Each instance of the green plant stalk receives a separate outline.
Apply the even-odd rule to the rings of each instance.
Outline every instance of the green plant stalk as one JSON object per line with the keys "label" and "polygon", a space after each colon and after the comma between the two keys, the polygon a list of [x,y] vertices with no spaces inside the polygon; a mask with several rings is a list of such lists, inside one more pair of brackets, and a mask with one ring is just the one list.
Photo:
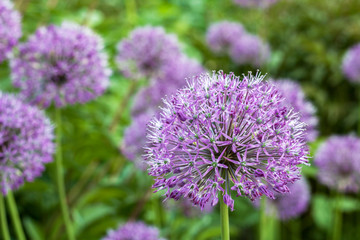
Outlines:
{"label": "green plant stalk", "polygon": [[336,193],[335,202],[336,200],[335,205],[334,222],[333,229],[332,240],[339,240],[341,239],[342,223],[342,213],[340,208],[341,196],[339,193]]}
{"label": "green plant stalk", "polygon": [[229,220],[228,207],[224,202],[223,199],[223,195],[221,192],[219,197],[220,205],[220,216],[221,230],[221,234],[222,240],[230,240],[229,224]]}
{"label": "green plant stalk", "polygon": [[10,240],[10,235],[8,230],[8,226],[6,216],[5,204],[3,195],[1,193],[0,196],[0,216],[1,228],[2,236],[4,240]]}
{"label": "green plant stalk", "polygon": [[64,182],[64,173],[62,159],[61,138],[62,138],[61,119],[61,110],[58,108],[56,108],[56,141],[57,145],[56,156],[56,167],[57,179],[56,177],[59,198],[60,202],[60,205],[64,222],[67,234],[68,239],[70,240],[74,240],[75,238],[73,228],[70,217],[69,210],[67,203]]}
{"label": "green plant stalk", "polygon": [[259,231],[260,235],[259,239],[262,240],[267,240],[268,236],[267,231],[266,220],[267,222],[266,209],[266,200],[265,196],[263,196],[260,201],[260,227]]}
{"label": "green plant stalk", "polygon": [[10,213],[13,224],[14,224],[15,230],[18,240],[24,240],[26,239],[25,236],[22,226],[15,200],[13,196],[12,191],[9,191],[6,197],[6,198]]}

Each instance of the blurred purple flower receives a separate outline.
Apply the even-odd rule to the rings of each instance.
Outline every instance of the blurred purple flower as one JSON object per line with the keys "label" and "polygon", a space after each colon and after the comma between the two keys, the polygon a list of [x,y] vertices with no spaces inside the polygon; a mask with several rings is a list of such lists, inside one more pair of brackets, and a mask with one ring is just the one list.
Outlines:
{"label": "blurred purple flower", "polygon": [[241,6],[246,7],[257,7],[264,8],[268,7],[273,4],[277,2],[279,0],[233,0],[235,3]]}
{"label": "blurred purple flower", "polygon": [[301,117],[301,121],[305,122],[307,125],[307,130],[306,141],[313,141],[317,138],[318,134],[317,128],[318,120],[316,116],[316,110],[314,106],[311,102],[307,101],[304,93],[300,85],[292,80],[288,79],[280,79],[273,81],[273,82],[280,91],[285,98],[287,103],[293,107],[295,111],[300,113]]}
{"label": "blurred purple flower", "polygon": [[212,24],[208,29],[206,37],[207,43],[213,52],[218,53],[224,54],[229,52],[229,50],[233,44],[234,43],[240,39],[241,37],[245,32],[242,25],[238,23],[234,22],[226,21],[223,21]]}
{"label": "blurred purple flower", "polygon": [[274,199],[274,192],[284,193],[290,191],[286,185],[300,179],[300,164],[308,164],[308,150],[304,140],[305,130],[305,124],[299,121],[299,116],[291,109],[284,107],[282,103],[283,99],[274,86],[270,83],[262,81],[264,77],[259,74],[245,76],[241,79],[233,74],[225,74],[221,72],[201,75],[188,81],[188,85],[178,91],[176,95],[166,98],[159,117],[153,118],[148,125],[148,143],[145,149],[146,153],[144,157],[149,166],[148,173],[156,178],[153,187],[159,190],[166,190],[165,196],[177,200],[182,197],[187,198],[203,209],[210,198],[212,207],[218,203],[218,193],[222,191],[224,202],[233,210],[234,202],[230,194],[230,189],[253,200],[263,195]]}
{"label": "blurred purple flower", "polygon": [[250,34],[245,34],[239,39],[232,44],[230,51],[230,56],[232,60],[236,63],[241,65],[244,64],[249,64],[254,66],[259,67],[268,61],[270,56],[270,49],[269,45],[261,40],[258,36]]}
{"label": "blurred purple flower", "polygon": [[159,230],[155,227],[150,226],[146,225],[142,222],[129,222],[125,224],[120,226],[117,230],[109,230],[107,234],[102,240],[165,240],[162,238],[160,238],[159,234]]}
{"label": "blurred purple flower", "polygon": [[316,153],[314,162],[317,167],[318,165],[318,178],[321,183],[340,192],[358,192],[360,188],[360,139],[357,137],[352,135],[344,136],[336,136],[336,135],[328,138],[319,148]]}
{"label": "blurred purple flower", "polygon": [[116,60],[119,68],[126,78],[127,77],[136,80],[143,78],[153,78],[158,77],[164,67],[170,60],[178,57],[181,53],[179,44],[176,36],[172,34],[166,34],[165,30],[161,27],[146,26],[137,28],[131,32],[129,38],[123,40],[117,45],[118,53]]}
{"label": "blurred purple flower", "polygon": [[358,43],[347,51],[343,60],[342,66],[342,70],[343,72],[350,81],[356,83],[360,83],[360,43]]}
{"label": "blurred purple flower", "polygon": [[18,43],[18,39],[22,36],[21,28],[21,17],[19,13],[15,10],[11,1],[7,0],[1,0],[0,3],[0,63],[6,59],[10,53],[13,47]]}
{"label": "blurred purple flower", "polygon": [[44,171],[44,164],[52,161],[52,157],[55,147],[53,141],[53,128],[49,120],[43,112],[32,106],[23,103],[14,96],[5,94],[0,92],[0,189],[2,194],[6,195],[8,191],[17,189],[26,181],[32,181]]}
{"label": "blurred purple flower", "polygon": [[44,107],[49,107],[53,101],[57,107],[62,107],[68,104],[84,103],[102,94],[109,85],[109,78],[111,71],[107,65],[107,56],[102,52],[103,48],[102,39],[88,28],[74,24],[65,23],[60,26],[51,25],[46,27],[42,27],[37,30],[35,34],[31,36],[27,42],[19,45],[19,54],[11,60],[12,76],[14,86],[21,89],[21,93],[31,104],[38,104]]}
{"label": "blurred purple flower", "polygon": [[[266,212],[270,215],[274,215],[278,218],[282,220],[287,220],[291,219],[296,218],[306,211],[308,207],[310,199],[310,191],[308,183],[302,177],[300,180],[292,184],[288,184],[290,191],[289,193],[281,194],[275,194],[276,199],[272,200],[267,198],[266,207]],[[259,205],[259,203],[256,204]]]}

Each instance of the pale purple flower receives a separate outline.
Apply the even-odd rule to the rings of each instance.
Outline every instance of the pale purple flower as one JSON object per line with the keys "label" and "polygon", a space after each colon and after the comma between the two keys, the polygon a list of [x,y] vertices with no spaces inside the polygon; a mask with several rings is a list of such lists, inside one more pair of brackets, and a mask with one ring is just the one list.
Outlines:
{"label": "pale purple flower", "polygon": [[181,53],[179,44],[176,36],[172,34],[167,34],[162,27],[144,26],[146,27],[139,27],[131,32],[129,38],[123,40],[117,45],[118,54],[116,59],[118,67],[124,76],[136,80],[143,78],[151,78],[158,77],[164,67],[170,60],[178,57]]}
{"label": "pale purple flower", "polygon": [[356,83],[360,83],[360,43],[358,43],[347,51],[343,60],[342,66],[342,70],[346,77],[352,82]]}
{"label": "pale purple flower", "polygon": [[107,234],[102,240],[165,240],[159,236],[159,231],[156,227],[150,226],[147,225],[142,222],[129,222],[125,224],[120,226],[119,227],[119,228],[115,230],[109,230]]}
{"label": "pale purple flower", "polygon": [[358,192],[360,188],[360,139],[354,135],[340,136],[330,136],[324,143],[323,142],[317,151],[314,162],[318,169],[318,178],[321,183],[340,192]]}
{"label": "pale purple flower", "polygon": [[316,130],[318,122],[316,115],[316,110],[314,106],[311,102],[307,100],[303,91],[300,85],[294,81],[289,79],[279,79],[273,82],[280,91],[285,98],[287,103],[291,105],[294,109],[296,111],[300,113],[301,117],[300,119],[307,124],[307,132],[306,141],[314,141],[318,135],[318,131]]}
{"label": "pale purple flower", "polygon": [[273,4],[277,2],[279,0],[233,0],[235,3],[241,6],[246,7],[257,7],[264,8],[268,7]]}
{"label": "pale purple flower", "polygon": [[300,179],[300,164],[308,164],[308,149],[305,143],[304,137],[306,129],[304,123],[299,121],[299,115],[290,108],[283,106],[283,98],[273,84],[263,81],[264,76],[258,74],[254,76],[250,74],[241,78],[237,77],[233,74],[225,74],[221,71],[217,73],[200,75],[189,80],[187,86],[179,90],[174,96],[168,97],[164,100],[164,106],[158,117],[153,118],[148,125],[148,130],[145,160],[149,166],[149,174],[156,177],[153,187],[159,190],[165,190],[165,196],[177,200],[182,197],[187,198],[203,209],[207,202],[211,201],[212,206],[217,204],[219,191],[224,194],[223,200],[233,211],[234,201],[231,196],[230,189],[253,200],[265,195],[270,198],[274,198],[274,192],[284,193],[290,191],[286,185]]}
{"label": "pale purple flower", "polygon": [[0,3],[0,63],[6,59],[12,50],[13,47],[18,43],[18,39],[22,36],[21,26],[21,17],[19,13],[15,10],[12,2],[8,0],[1,0]]}
{"label": "pale purple flower", "polygon": [[245,35],[245,31],[242,25],[238,23],[229,21],[223,21],[212,24],[208,29],[206,37],[207,43],[213,52],[217,53],[228,54],[230,49],[233,44],[241,38],[244,33]]}
{"label": "pale purple flower", "polygon": [[111,72],[107,65],[107,57],[103,51],[103,46],[102,39],[88,28],[79,25],[68,23],[64,23],[60,26],[51,25],[46,27],[40,27],[35,34],[31,36],[27,42],[19,45],[19,53],[11,60],[12,78],[14,86],[20,88],[22,94],[30,103],[48,107],[54,102],[57,107],[61,107],[71,104],[87,102],[103,94],[109,84],[109,77]]}
{"label": "pale purple flower", "polygon": [[269,60],[270,56],[270,46],[257,36],[250,34],[244,34],[242,37],[232,44],[230,51],[230,56],[233,61],[237,64],[241,65],[246,64],[252,65],[256,67],[259,67],[265,64]]}
{"label": "pale purple flower", "polygon": [[267,199],[266,204],[266,212],[270,215],[274,215],[278,218],[282,220],[287,220],[291,219],[296,218],[302,214],[308,209],[310,198],[310,191],[308,183],[303,178],[298,181],[292,184],[288,184],[290,191],[289,193],[281,194],[275,194],[276,199],[272,200],[273,199]]}
{"label": "pale purple flower", "polygon": [[53,141],[53,128],[49,120],[43,112],[34,107],[24,103],[14,96],[6,94],[0,92],[0,190],[5,196],[8,191],[17,189],[27,181],[32,181],[37,177],[41,175],[45,168],[44,164],[52,161],[52,157],[55,147]]}

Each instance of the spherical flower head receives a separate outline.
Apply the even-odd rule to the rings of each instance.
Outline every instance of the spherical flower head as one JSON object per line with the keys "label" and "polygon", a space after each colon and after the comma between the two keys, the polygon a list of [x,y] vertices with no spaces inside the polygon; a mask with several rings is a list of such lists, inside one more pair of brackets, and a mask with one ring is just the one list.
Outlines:
{"label": "spherical flower head", "polygon": [[257,7],[264,8],[268,7],[273,4],[277,2],[279,0],[234,0],[235,3],[243,7]]}
{"label": "spherical flower head", "polygon": [[360,83],[360,43],[358,43],[347,51],[343,60],[342,66],[342,70],[345,75],[351,82],[356,83]]}
{"label": "spherical flower head", "polygon": [[316,153],[314,162],[318,169],[318,178],[321,183],[340,192],[358,192],[360,188],[360,140],[357,136],[349,135],[347,136],[331,136],[320,146]]}
{"label": "spherical flower head", "polygon": [[121,145],[121,151],[127,159],[134,162],[137,168],[143,171],[146,171],[147,166],[141,157],[144,155],[144,149],[143,147],[146,143],[146,125],[150,120],[152,116],[151,112],[146,112],[139,115],[134,118],[131,125],[125,130],[124,135],[123,141]]}
{"label": "spherical flower head", "polygon": [[166,190],[165,196],[177,200],[182,197],[190,199],[194,204],[204,208],[205,204],[211,200],[212,207],[218,202],[218,193],[222,192],[224,201],[233,211],[234,205],[230,190],[254,200],[265,194],[268,198],[274,198],[274,192],[284,193],[289,191],[287,184],[300,179],[300,164],[308,164],[308,149],[304,140],[306,124],[299,121],[299,115],[290,108],[283,106],[283,97],[271,83],[263,81],[264,76],[258,73],[254,76],[250,74],[241,78],[237,77],[233,74],[225,74],[221,71],[212,75],[206,74],[195,77],[188,81],[188,85],[180,90],[173,96],[166,98],[160,116],[152,119],[148,125],[146,153],[144,157],[149,166],[148,173],[156,178],[153,187],[159,190]]}
{"label": "spherical flower head", "polygon": [[129,222],[125,224],[120,226],[117,230],[109,230],[107,234],[102,240],[165,240],[162,238],[160,238],[158,229],[154,227],[145,225],[143,222]]}
{"label": "spherical flower head", "polygon": [[0,3],[0,63],[6,59],[10,53],[13,47],[18,43],[18,39],[22,36],[21,28],[21,18],[19,13],[15,10],[11,1],[7,0],[1,0]]}
{"label": "spherical flower head", "polygon": [[52,161],[52,156],[54,152],[53,133],[53,128],[49,120],[43,112],[34,107],[22,102],[14,96],[0,93],[0,189],[2,194],[6,195],[8,191],[17,189],[26,181],[32,181],[37,177],[41,175],[45,168],[44,164]]}
{"label": "spherical flower head", "polygon": [[207,43],[212,51],[219,54],[228,53],[229,49],[230,49],[234,42],[238,41],[243,34],[245,34],[245,31],[242,25],[238,23],[234,22],[226,21],[223,21],[212,24],[209,28],[206,37]]}
{"label": "spherical flower head", "polygon": [[270,46],[257,36],[250,34],[244,35],[233,44],[230,51],[230,56],[234,63],[239,64],[239,65],[248,64],[258,67],[263,65],[269,60],[270,56]]}
{"label": "spherical flower head", "polygon": [[302,177],[302,179],[292,184],[288,185],[290,192],[283,194],[276,194],[276,199],[273,200],[269,199],[267,200],[266,207],[267,214],[274,215],[278,218],[282,220],[287,220],[291,219],[296,218],[306,211],[308,208],[310,197],[310,191],[308,183]]}
{"label": "spherical flower head", "polygon": [[15,58],[11,60],[12,76],[14,86],[20,88],[22,94],[30,103],[48,107],[53,101],[57,107],[62,107],[69,104],[84,103],[89,101],[103,94],[109,83],[109,77],[111,72],[107,65],[107,57],[103,51],[102,39],[88,28],[74,24],[68,23],[64,23],[60,26],[51,25],[46,27],[40,27],[35,34],[31,36],[27,42],[20,45],[18,54]]}
{"label": "spherical flower head", "polygon": [[181,54],[179,43],[175,35],[170,34],[166,34],[165,30],[161,27],[156,27],[146,26],[137,28],[131,32],[129,38],[123,40],[117,45],[118,54],[116,59],[119,69],[125,75],[123,76],[137,80],[143,78],[148,78],[157,77],[159,73],[169,60],[175,58]]}
{"label": "spherical flower head", "polygon": [[300,85],[292,80],[288,79],[280,79],[273,82],[280,91],[285,98],[285,102],[293,107],[295,111],[300,113],[301,117],[301,121],[305,122],[307,125],[307,132],[306,139],[309,143],[309,141],[314,141],[318,135],[318,131],[316,130],[318,122],[316,115],[316,110],[314,106],[311,102],[307,101],[304,93]]}
{"label": "spherical flower head", "polygon": [[186,85],[186,78],[192,76],[199,75],[205,71],[201,64],[195,60],[182,56],[182,57],[174,59],[168,62],[168,63],[158,77],[152,80],[150,86],[142,89],[137,93],[134,99],[134,103],[132,107],[132,116],[136,116],[143,113],[148,112],[154,114],[162,103],[162,98],[167,95],[170,95],[176,92],[177,89]]}

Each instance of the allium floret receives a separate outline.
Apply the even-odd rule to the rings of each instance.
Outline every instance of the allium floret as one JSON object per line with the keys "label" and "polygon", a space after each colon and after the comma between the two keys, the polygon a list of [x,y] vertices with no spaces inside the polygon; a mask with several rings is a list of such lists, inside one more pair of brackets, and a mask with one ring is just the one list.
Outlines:
{"label": "allium floret", "polygon": [[18,43],[18,39],[22,36],[21,26],[21,17],[19,13],[15,10],[12,2],[8,0],[1,0],[0,3],[0,63],[6,59],[12,50],[13,47]]}
{"label": "allium floret", "polygon": [[31,103],[47,107],[53,102],[58,108],[69,104],[84,103],[89,101],[103,94],[109,84],[109,78],[111,71],[107,65],[107,57],[103,50],[103,46],[102,39],[88,28],[78,25],[70,23],[64,23],[60,26],[51,25],[46,27],[40,27],[35,34],[31,36],[27,42],[19,45],[19,52],[17,56],[11,60],[12,78],[14,86],[21,89],[21,94]]}
{"label": "allium floret", "polygon": [[125,75],[123,76],[137,80],[143,78],[153,78],[158,77],[164,67],[170,60],[175,58],[181,54],[180,47],[176,36],[172,34],[167,34],[162,27],[145,26],[137,28],[131,32],[129,38],[123,40],[117,45],[118,54],[116,59],[119,69]]}
{"label": "allium floret", "polygon": [[179,90],[174,96],[168,97],[164,100],[164,106],[159,116],[152,119],[148,126],[146,153],[144,157],[149,166],[148,173],[156,178],[153,187],[159,190],[165,190],[165,196],[177,200],[182,197],[190,199],[194,204],[203,208],[209,200],[213,207],[218,201],[218,194],[222,192],[224,201],[233,211],[234,201],[231,196],[231,190],[236,192],[238,196],[246,196],[252,200],[256,199],[264,195],[270,198],[274,198],[274,192],[284,193],[289,191],[287,184],[300,179],[300,164],[308,164],[308,149],[304,140],[306,125],[299,120],[299,115],[290,108],[283,106],[283,98],[274,85],[263,80],[264,76],[260,74],[238,77],[231,73],[227,74],[221,72],[201,75],[190,79],[187,86]]}
{"label": "allium floret", "polygon": [[149,226],[145,224],[142,222],[129,222],[125,224],[120,226],[117,230],[109,230],[107,234],[102,240],[165,240],[162,238],[160,238],[159,234],[159,230],[155,227]]}
{"label": "allium floret", "polygon": [[305,94],[300,85],[296,82],[292,80],[288,79],[279,79],[273,82],[285,98],[285,103],[291,105],[295,111],[300,113],[301,117],[300,119],[307,124],[307,130],[306,141],[313,141],[318,137],[318,132],[316,129],[318,124],[318,120],[316,116],[316,110],[314,106],[311,102],[307,100]]}
{"label": "allium floret", "polygon": [[37,177],[41,175],[45,168],[44,164],[52,161],[52,157],[55,147],[53,141],[53,128],[49,120],[43,112],[34,107],[22,102],[14,96],[5,94],[0,92],[0,191],[5,195],[10,191],[19,188],[26,181],[32,181]]}
{"label": "allium floret", "polygon": [[340,192],[358,192],[360,188],[360,139],[354,135],[340,136],[335,135],[328,138],[319,148],[315,156],[314,163],[318,168],[318,178],[321,183]]}
{"label": "allium floret", "polygon": [[207,43],[213,52],[218,53],[228,53],[233,43],[240,39],[240,38],[244,33],[245,35],[245,31],[242,25],[238,23],[229,21],[223,21],[212,24],[208,29],[206,37]]}
{"label": "allium floret", "polygon": [[360,83],[360,43],[358,43],[347,51],[343,60],[342,66],[342,70],[346,77],[352,82],[356,83]]}

